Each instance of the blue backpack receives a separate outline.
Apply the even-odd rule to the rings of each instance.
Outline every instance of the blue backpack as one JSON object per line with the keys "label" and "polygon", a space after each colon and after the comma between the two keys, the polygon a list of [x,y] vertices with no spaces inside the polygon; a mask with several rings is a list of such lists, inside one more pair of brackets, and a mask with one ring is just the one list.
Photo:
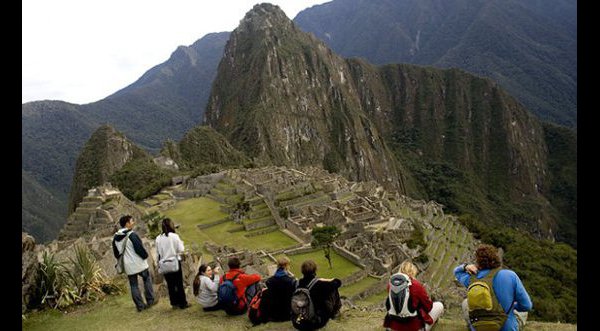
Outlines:
{"label": "blue backpack", "polygon": [[237,291],[235,286],[233,282],[240,274],[236,274],[232,279],[223,278],[224,281],[219,285],[218,290],[218,302],[228,314],[237,314],[239,309],[239,299],[237,296]]}

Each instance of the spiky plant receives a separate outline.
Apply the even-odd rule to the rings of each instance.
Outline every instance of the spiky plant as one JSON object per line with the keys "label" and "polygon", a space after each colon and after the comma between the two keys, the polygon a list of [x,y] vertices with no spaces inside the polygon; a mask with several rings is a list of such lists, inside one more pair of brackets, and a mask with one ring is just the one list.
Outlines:
{"label": "spiky plant", "polygon": [[56,308],[62,292],[62,290],[67,284],[67,276],[68,272],[63,263],[58,261],[53,253],[49,253],[44,251],[38,272],[37,281],[41,296],[41,304]]}
{"label": "spiky plant", "polygon": [[75,248],[75,258],[70,258],[73,268],[68,274],[72,284],[78,295],[82,301],[87,301],[94,300],[103,295],[102,284],[106,283],[107,281],[103,275],[102,271],[91,252],[84,245],[77,245]]}

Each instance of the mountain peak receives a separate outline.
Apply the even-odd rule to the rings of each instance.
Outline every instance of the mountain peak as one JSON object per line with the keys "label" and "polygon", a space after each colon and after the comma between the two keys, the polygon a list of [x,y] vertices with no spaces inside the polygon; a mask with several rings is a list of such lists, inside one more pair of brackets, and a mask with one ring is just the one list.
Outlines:
{"label": "mountain peak", "polygon": [[262,31],[270,29],[276,26],[286,27],[292,25],[292,21],[290,20],[279,6],[268,3],[263,3],[261,4],[256,4],[245,16],[240,22],[238,29],[237,27],[238,32],[255,31]]}

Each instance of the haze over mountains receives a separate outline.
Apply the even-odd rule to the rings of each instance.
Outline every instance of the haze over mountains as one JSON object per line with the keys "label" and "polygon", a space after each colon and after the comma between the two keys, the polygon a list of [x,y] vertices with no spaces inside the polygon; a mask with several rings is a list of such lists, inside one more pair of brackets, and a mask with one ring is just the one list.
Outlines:
{"label": "haze over mountains", "polygon": [[[374,67],[361,60],[343,60],[322,47],[327,47],[287,23],[293,31],[292,42],[273,53],[269,48],[278,44],[277,40],[265,38],[262,47],[252,47],[252,41],[230,50],[239,54],[230,62],[239,64],[236,70],[223,68],[212,92],[211,87],[229,32],[207,35],[189,47],[179,47],[168,61],[151,69],[135,83],[100,101],[82,106],[55,101],[32,102],[23,105],[23,177],[23,196],[59,201],[65,211],[76,159],[84,143],[100,124],[109,123],[141,147],[155,153],[167,138],[178,140],[201,121],[207,108],[207,121],[238,149],[261,161],[294,165],[327,160],[323,165],[355,179],[383,179],[402,191],[426,198],[446,198],[459,203],[454,208],[465,208],[467,192],[473,190],[478,201],[484,201],[483,213],[494,213],[493,200],[517,202],[519,193],[528,196],[527,218],[535,224],[539,211],[545,210],[542,224],[526,226],[542,235],[564,223],[570,228],[577,218],[560,216],[569,205],[561,193],[553,201],[563,201],[562,211],[541,207],[549,197],[545,189],[562,181],[577,186],[565,178],[559,162],[550,181],[546,161],[554,157],[546,153],[541,125],[492,82],[476,78],[456,70],[447,72],[401,65]],[[423,26],[417,49],[400,52],[410,59],[392,62],[410,62],[418,53],[427,54],[432,64],[446,66],[452,58],[468,59],[484,52],[486,61],[476,63],[481,67],[492,64],[503,69],[508,60],[469,44],[478,24],[506,28],[511,25],[490,22],[503,3],[479,7],[479,14],[463,15],[467,2],[456,2],[454,20],[442,20],[444,28],[425,28],[422,22],[439,2],[409,2],[414,6],[419,3],[421,15],[397,15],[410,21],[421,16],[410,34],[397,29],[381,28],[369,30],[367,26],[378,27],[373,21],[386,22],[382,15],[391,12],[394,1],[336,1],[304,11],[295,19],[299,27],[310,31],[325,16],[323,9],[355,10],[354,28],[364,23],[366,27],[322,39],[327,43],[342,40],[345,48],[353,38],[357,49],[370,49],[360,43],[374,38],[357,38],[357,31],[371,36],[404,35],[407,42]],[[23,228],[43,240],[56,238],[57,218],[23,203]],[[576,25],[566,15],[559,17],[540,2],[519,15],[526,15],[542,9],[546,16],[556,18],[552,24],[544,25],[544,20],[532,20],[549,31],[567,27],[570,34]],[[520,45],[520,35],[501,32],[504,51],[514,55],[510,45],[524,52],[538,48]],[[521,69],[514,77],[538,77],[539,62],[528,66],[520,55],[515,61]],[[545,88],[560,102],[568,102],[573,83],[564,87]],[[428,49],[425,45],[441,45],[435,41],[460,40],[459,45],[446,52]],[[502,125],[496,126],[470,120],[469,107],[487,109],[480,120]],[[557,58],[544,56],[542,68],[572,68],[573,64],[555,64]],[[339,23],[341,27],[325,26],[316,36],[344,29],[341,19],[324,19],[328,24]],[[286,133],[258,125],[266,118],[293,131]],[[573,53],[576,67],[576,31],[575,44],[567,37],[556,39]],[[474,26],[463,34],[449,33],[457,29],[448,27],[455,23]],[[361,55],[375,63],[389,62],[379,55]],[[267,78],[269,71],[276,79],[255,85],[256,78]],[[525,148],[511,146],[524,137],[529,137]],[[235,109],[240,106],[257,111],[237,115]],[[305,115],[316,108],[324,109],[315,118]],[[576,82],[576,73],[563,75],[569,83]],[[486,100],[472,99],[482,91],[489,94]],[[236,79],[248,73],[261,75],[250,79]],[[368,13],[376,14],[378,18],[360,18]],[[284,120],[291,108],[294,120]],[[502,190],[489,189],[501,181]],[[440,185],[448,187],[449,192],[438,192]],[[535,83],[558,81],[536,78]],[[576,155],[576,139],[569,152]],[[503,172],[511,166],[516,175]],[[486,174],[472,179],[472,174],[482,172]],[[280,99],[274,97],[281,91],[286,96]],[[332,10],[331,15],[349,16]],[[303,81],[313,81],[308,85],[296,85]],[[503,82],[499,73],[498,82],[510,90]],[[565,0],[563,7],[569,9],[570,2]],[[288,62],[286,55],[298,56]],[[496,113],[499,103],[504,111]],[[248,72],[238,71],[241,64]],[[271,106],[276,113],[265,112]],[[517,128],[510,129],[515,118]],[[249,50],[244,61],[239,58]],[[438,33],[434,38],[427,30]],[[220,112],[231,117],[216,116]],[[205,108],[211,93],[211,103]],[[564,148],[557,153],[564,156]],[[250,57],[257,62],[246,62]]]}
{"label": "haze over mountains", "polygon": [[525,105],[527,109],[544,120],[571,127],[577,127],[577,0],[528,1],[516,0],[497,1],[481,0],[338,0],[315,6],[299,13],[294,21],[304,31],[311,32],[324,41],[337,53],[345,57],[362,57],[375,64],[396,63],[409,63],[442,67],[457,67],[476,74],[492,78]]}

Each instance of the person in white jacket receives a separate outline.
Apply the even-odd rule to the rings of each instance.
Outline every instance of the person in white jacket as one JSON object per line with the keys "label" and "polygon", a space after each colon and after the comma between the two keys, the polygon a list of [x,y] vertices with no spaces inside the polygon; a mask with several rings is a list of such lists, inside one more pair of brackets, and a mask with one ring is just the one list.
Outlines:
{"label": "person in white jacket", "polygon": [[184,250],[184,245],[178,234],[175,233],[175,227],[172,220],[166,217],[162,222],[162,233],[156,237],[156,245],[158,256],[159,264],[163,261],[168,259],[175,258],[178,264],[178,270],[175,272],[167,273],[163,274],[167,284],[171,307],[185,309],[191,305],[186,301],[185,288],[183,284],[183,279],[181,263],[181,255]]}
{"label": "person in white jacket", "polygon": [[204,311],[212,311],[222,309],[218,303],[218,298],[217,294],[220,280],[220,268],[218,265],[212,268],[210,264],[201,264],[193,284],[193,291],[199,304],[202,306]]}
{"label": "person in white jacket", "polygon": [[[119,223],[121,227],[115,234],[113,238],[112,245],[114,255],[117,260],[122,253],[123,255],[123,265],[125,274],[127,274],[131,290],[131,294],[136,307],[139,312],[157,303],[157,301],[154,296],[151,276],[148,270],[148,265],[147,260],[148,254],[144,247],[140,238],[133,230],[135,222],[134,218],[128,214],[120,218]],[[144,295],[146,302],[145,304],[143,300],[138,285],[138,276],[142,277],[144,285]]]}

